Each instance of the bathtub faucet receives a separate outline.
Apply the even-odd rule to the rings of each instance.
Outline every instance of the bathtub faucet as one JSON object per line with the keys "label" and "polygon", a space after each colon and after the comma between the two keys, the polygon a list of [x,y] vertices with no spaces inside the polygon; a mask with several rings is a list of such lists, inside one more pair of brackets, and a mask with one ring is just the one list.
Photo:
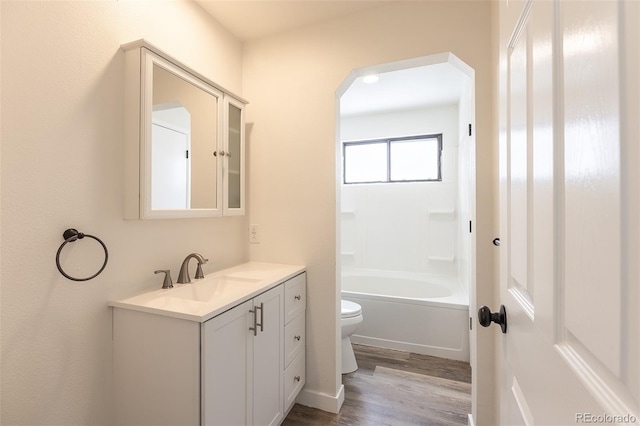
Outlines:
{"label": "bathtub faucet", "polygon": [[188,267],[190,259],[194,258],[198,261],[195,278],[198,279],[205,278],[202,270],[201,265],[205,264],[208,260],[201,255],[197,253],[192,253],[187,256],[182,263],[178,276],[177,283],[190,283],[191,281],[189,274]]}

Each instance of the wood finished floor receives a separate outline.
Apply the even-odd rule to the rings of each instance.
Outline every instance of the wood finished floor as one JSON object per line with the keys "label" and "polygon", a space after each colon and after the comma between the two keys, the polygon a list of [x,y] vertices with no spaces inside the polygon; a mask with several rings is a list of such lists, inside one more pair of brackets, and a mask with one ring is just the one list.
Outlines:
{"label": "wood finished floor", "polygon": [[356,372],[343,376],[343,383],[345,387],[345,400],[340,413],[334,414],[296,404],[282,424],[283,426],[306,425],[368,425],[372,426],[431,425],[467,425],[471,406],[471,369],[469,363],[410,353],[359,345],[353,345],[359,368]]}

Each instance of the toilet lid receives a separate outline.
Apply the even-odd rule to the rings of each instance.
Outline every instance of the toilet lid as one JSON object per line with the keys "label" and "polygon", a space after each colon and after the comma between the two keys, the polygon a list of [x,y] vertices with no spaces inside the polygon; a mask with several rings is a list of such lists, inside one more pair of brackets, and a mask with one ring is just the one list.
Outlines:
{"label": "toilet lid", "polygon": [[362,309],[360,305],[354,302],[346,300],[341,300],[341,318],[349,318],[357,316],[362,313]]}

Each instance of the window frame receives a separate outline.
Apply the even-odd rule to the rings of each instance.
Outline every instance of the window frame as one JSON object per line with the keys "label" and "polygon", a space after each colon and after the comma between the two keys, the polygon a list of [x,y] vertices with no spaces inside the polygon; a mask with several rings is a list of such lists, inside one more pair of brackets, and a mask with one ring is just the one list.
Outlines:
{"label": "window frame", "polygon": [[[342,185],[364,184],[387,183],[433,182],[442,182],[442,152],[443,148],[442,137],[442,133],[433,134],[385,138],[365,140],[347,141],[342,142]],[[421,139],[436,139],[438,144],[437,167],[437,178],[433,179],[397,180],[391,180],[391,143]],[[367,144],[386,144],[386,180],[380,181],[346,182],[346,152],[347,146],[365,145]]]}

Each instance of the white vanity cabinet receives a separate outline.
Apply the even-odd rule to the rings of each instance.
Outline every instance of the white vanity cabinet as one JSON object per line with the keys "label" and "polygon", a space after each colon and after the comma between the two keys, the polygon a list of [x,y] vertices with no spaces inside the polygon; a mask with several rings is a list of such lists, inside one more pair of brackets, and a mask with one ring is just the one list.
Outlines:
{"label": "white vanity cabinet", "polygon": [[283,418],[283,383],[281,366],[283,361],[283,309],[284,295],[283,286],[281,285],[265,293],[204,323],[202,329],[202,383],[203,425],[277,425]]}
{"label": "white vanity cabinet", "polygon": [[171,292],[154,292],[144,305],[131,302],[135,298],[113,303],[114,385],[115,423],[121,425],[277,425],[282,422],[305,382],[305,349],[306,272],[298,272],[248,299],[242,299],[221,308],[222,312],[201,321],[149,310],[148,306],[168,306],[176,302],[175,310],[185,309],[185,305],[171,298]]}
{"label": "white vanity cabinet", "polygon": [[305,320],[306,306],[306,277],[304,273],[293,278],[286,282],[284,290],[285,294],[284,319],[285,324],[284,331],[284,415],[291,409],[296,397],[304,385],[306,380],[305,369],[305,332],[306,324]]}

